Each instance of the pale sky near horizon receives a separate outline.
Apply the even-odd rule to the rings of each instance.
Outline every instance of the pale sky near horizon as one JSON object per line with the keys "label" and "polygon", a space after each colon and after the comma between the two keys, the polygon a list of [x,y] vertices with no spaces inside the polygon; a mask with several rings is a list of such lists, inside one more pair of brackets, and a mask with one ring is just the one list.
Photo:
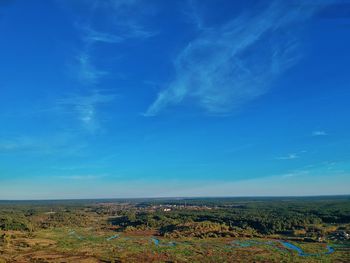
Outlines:
{"label": "pale sky near horizon", "polygon": [[7,0],[0,3],[0,199],[36,199],[195,196],[259,196],[349,194],[350,174],[350,0],[243,1],[219,0],[177,0],[173,1],[153,0],[53,0],[43,1]]}

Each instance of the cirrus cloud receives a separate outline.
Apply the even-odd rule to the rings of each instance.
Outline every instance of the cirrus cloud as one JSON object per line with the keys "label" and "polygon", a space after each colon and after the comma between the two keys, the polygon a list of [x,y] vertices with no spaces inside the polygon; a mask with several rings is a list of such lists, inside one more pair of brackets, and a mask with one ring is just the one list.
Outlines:
{"label": "cirrus cloud", "polygon": [[243,14],[219,26],[200,28],[198,36],[194,39],[179,53],[174,62],[175,78],[166,88],[158,93],[157,97],[144,114],[146,116],[154,116],[169,107],[188,101],[196,104],[211,114],[226,114],[250,101],[254,100],[267,92],[272,86],[272,82],[284,72],[298,61],[301,55],[298,49],[299,42],[297,38],[297,25],[309,18],[318,10],[322,8],[324,4],[309,6],[290,6],[277,1],[267,7],[262,12]]}

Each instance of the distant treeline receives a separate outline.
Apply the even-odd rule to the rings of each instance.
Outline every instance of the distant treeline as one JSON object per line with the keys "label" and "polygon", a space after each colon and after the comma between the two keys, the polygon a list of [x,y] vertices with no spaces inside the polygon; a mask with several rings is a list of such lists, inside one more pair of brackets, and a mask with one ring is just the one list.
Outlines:
{"label": "distant treeline", "polygon": [[71,200],[62,202],[56,201],[24,202],[6,202],[0,203],[0,230],[12,230],[29,231],[54,227],[85,227],[90,226],[115,229],[117,231],[127,231],[156,230],[161,235],[169,237],[218,237],[241,236],[256,236],[282,234],[298,236],[302,235],[312,237],[323,236],[328,229],[335,229],[339,227],[348,228],[350,223],[350,199],[347,195],[340,197],[286,198],[211,198],[189,199],[143,199],[121,200],[84,200],[76,201]]}
{"label": "distant treeline", "polygon": [[[133,213],[128,212],[124,216],[111,219],[111,223],[120,227],[125,230],[157,228],[162,235],[169,236],[226,236],[249,235],[263,235],[300,233],[302,230],[307,231],[312,235],[322,235],[322,227],[316,227],[325,224],[350,224],[350,203],[346,201],[301,202],[277,202],[266,201],[262,202],[254,202],[235,204],[223,203],[217,203],[217,209],[194,210],[188,209],[183,210],[175,208],[169,212],[155,212]],[[196,203],[187,202],[187,207],[195,205],[201,205],[208,206],[206,202]]]}

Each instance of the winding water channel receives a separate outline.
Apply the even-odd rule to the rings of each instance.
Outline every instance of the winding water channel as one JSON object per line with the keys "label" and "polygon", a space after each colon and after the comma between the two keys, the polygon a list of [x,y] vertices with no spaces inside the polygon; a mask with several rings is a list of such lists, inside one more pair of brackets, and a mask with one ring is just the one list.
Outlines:
{"label": "winding water channel", "polygon": [[[281,250],[281,248],[277,245],[280,244],[287,250],[291,250],[297,252],[299,256],[317,256],[326,255],[334,253],[334,248],[328,245],[326,247],[326,251],[318,253],[308,253],[304,252],[302,248],[289,242],[282,240],[265,241],[247,240],[243,241],[235,240],[230,243],[229,247],[236,248],[242,247],[241,248],[256,246],[261,245],[267,245]],[[150,238],[150,240],[155,246],[170,247],[176,246],[178,244],[184,244],[189,242],[164,242],[154,237]],[[120,238],[120,234],[115,234],[105,239],[108,241],[115,239]],[[74,231],[67,233],[71,236],[74,236],[80,240],[84,238],[80,236]]]}
{"label": "winding water channel", "polygon": [[289,249],[293,250],[297,252],[299,256],[319,256],[323,254],[332,254],[334,252],[334,248],[333,248],[328,245],[327,246],[327,251],[320,253],[305,253],[300,247],[296,246],[295,245],[285,241],[279,241],[282,245],[288,249]]}
{"label": "winding water channel", "polygon": [[[269,245],[274,247],[280,249],[277,245],[279,243],[283,245],[286,249],[295,251],[297,252],[299,256],[317,256],[331,254],[334,252],[334,248],[328,245],[326,247],[327,251],[322,252],[318,253],[306,253],[299,247],[289,242],[280,240],[272,241],[261,241],[249,240],[247,241],[235,241],[231,242],[231,247],[250,247],[260,245]],[[161,245],[161,241],[158,239],[153,237],[151,240],[156,246],[176,246],[177,243],[173,242],[166,243]]]}

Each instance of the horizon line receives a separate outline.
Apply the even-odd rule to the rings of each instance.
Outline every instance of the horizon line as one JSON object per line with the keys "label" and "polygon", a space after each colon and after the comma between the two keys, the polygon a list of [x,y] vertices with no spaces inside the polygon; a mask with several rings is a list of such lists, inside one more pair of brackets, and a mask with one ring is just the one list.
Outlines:
{"label": "horizon line", "polygon": [[217,198],[217,199],[226,198],[304,198],[327,197],[350,197],[350,193],[348,194],[336,194],[314,195],[260,195],[252,196],[254,195],[238,196],[191,196],[157,197],[116,197],[94,198],[74,198],[42,199],[0,199],[0,203],[3,202],[12,202],[45,201],[83,201],[104,200],[128,200],[133,199],[131,200],[144,199],[168,199],[172,200],[179,199],[201,199],[208,198],[212,199]]}

